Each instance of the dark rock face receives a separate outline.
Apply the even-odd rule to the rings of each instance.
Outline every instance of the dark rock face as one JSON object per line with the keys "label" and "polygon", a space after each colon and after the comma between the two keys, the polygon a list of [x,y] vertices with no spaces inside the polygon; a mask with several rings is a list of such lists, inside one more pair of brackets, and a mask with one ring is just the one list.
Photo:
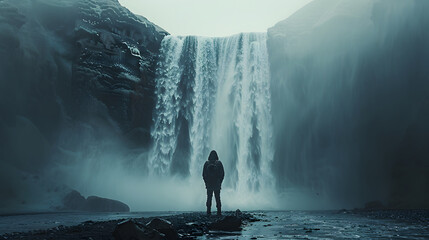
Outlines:
{"label": "dark rock face", "polygon": [[[109,114],[124,133],[132,135],[132,140],[148,142],[150,137],[148,129],[150,128],[152,117],[151,113],[154,105],[154,82],[157,54],[162,40],[166,33],[142,17],[134,15],[126,9],[111,1],[97,1],[80,1],[75,5],[79,9],[74,31],[74,39],[76,51],[75,64],[72,69],[74,74],[72,79],[76,102],[69,104],[79,109],[73,112],[82,113],[82,107],[88,103],[88,96],[100,102],[106,106]],[[89,113],[83,112],[83,118]],[[92,111],[92,109],[86,109],[86,111]]]}
{"label": "dark rock face", "polygon": [[62,127],[79,122],[88,124],[95,128],[105,126],[118,134],[129,138],[131,142],[141,146],[147,144],[150,138],[149,132],[154,102],[154,80],[157,57],[160,44],[166,32],[143,17],[135,15],[114,0],[63,0],[59,1],[53,0],[26,0],[20,1],[6,0],[0,2],[0,94],[1,128],[8,128],[15,123],[17,116],[23,116],[33,123],[50,144],[54,144]]}
{"label": "dark rock face", "polygon": [[130,210],[129,206],[119,201],[95,196],[90,196],[86,199],[77,191],[73,190],[73,191],[66,195],[63,199],[63,207],[59,208],[62,210],[84,211],[95,212],[129,212]]}
{"label": "dark rock face", "polygon": [[74,154],[90,145],[110,138],[122,144],[124,148],[145,148],[150,142],[150,128],[154,103],[154,81],[157,58],[160,44],[166,32],[143,17],[135,15],[120,5],[117,0],[1,0],[0,5],[0,168],[1,191],[0,206],[7,202],[17,202],[13,199],[23,195],[18,191],[26,191],[13,180],[22,174],[34,174],[43,176],[43,171],[55,165],[52,161],[77,161]]}

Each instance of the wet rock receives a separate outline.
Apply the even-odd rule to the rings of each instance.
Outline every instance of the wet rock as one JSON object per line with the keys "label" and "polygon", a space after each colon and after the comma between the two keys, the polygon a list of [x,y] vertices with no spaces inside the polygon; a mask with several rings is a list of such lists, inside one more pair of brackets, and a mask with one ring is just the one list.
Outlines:
{"label": "wet rock", "polygon": [[201,225],[201,223],[197,222],[190,222],[186,223],[186,227],[187,226],[197,227]]}
{"label": "wet rock", "polygon": [[225,217],[210,224],[209,229],[213,230],[230,231],[239,231],[241,230],[242,220],[241,218],[234,216],[225,216]]}
{"label": "wet rock", "polygon": [[166,239],[170,240],[174,240],[179,238],[178,234],[172,223],[166,220],[158,218],[153,218],[147,225],[147,226],[160,232],[161,233],[165,234]]}
{"label": "wet rock", "polygon": [[248,216],[250,217],[247,217],[247,221],[253,223],[251,222],[256,222],[261,221],[261,220],[252,216]]}
{"label": "wet rock", "polygon": [[235,212],[235,216],[241,218],[242,217],[242,213],[238,208]]}
{"label": "wet rock", "polygon": [[192,236],[203,236],[204,234],[204,232],[202,230],[198,229],[193,229],[190,234]]}
{"label": "wet rock", "polygon": [[159,232],[144,225],[139,224],[131,220],[125,220],[125,221],[118,223],[113,233],[113,237],[117,240],[158,240],[165,239],[165,235]]}

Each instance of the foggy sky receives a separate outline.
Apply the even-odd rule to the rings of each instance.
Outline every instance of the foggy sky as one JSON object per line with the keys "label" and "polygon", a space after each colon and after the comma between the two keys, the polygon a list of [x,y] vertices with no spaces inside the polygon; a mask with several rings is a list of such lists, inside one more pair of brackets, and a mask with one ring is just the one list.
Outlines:
{"label": "foggy sky", "polygon": [[216,0],[218,1],[209,0],[119,0],[119,2],[133,12],[143,16],[149,20],[163,28],[171,34],[176,35],[222,36],[226,36],[242,32],[264,32],[278,22],[286,18],[312,0],[267,0],[263,1],[259,0]]}

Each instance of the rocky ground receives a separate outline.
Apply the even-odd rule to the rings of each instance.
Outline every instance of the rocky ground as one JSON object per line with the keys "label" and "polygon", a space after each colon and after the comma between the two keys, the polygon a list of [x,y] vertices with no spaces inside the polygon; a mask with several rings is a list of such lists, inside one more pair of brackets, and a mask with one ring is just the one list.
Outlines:
{"label": "rocky ground", "polygon": [[226,212],[221,216],[212,215],[208,216],[204,213],[187,213],[159,218],[157,217],[126,219],[96,222],[87,221],[75,226],[68,227],[62,226],[46,230],[39,230],[22,233],[7,234],[0,236],[0,240],[7,239],[89,239],[93,240],[100,239],[113,239],[117,240],[128,239],[195,239],[203,235],[210,236],[233,236],[241,233],[242,227],[252,222],[259,220],[249,213],[243,213],[238,210],[234,212]]}
{"label": "rocky ground", "polygon": [[160,217],[128,218],[106,221],[87,221],[75,226],[67,227],[61,226],[47,230],[40,230],[22,233],[6,234],[0,236],[0,240],[9,239],[97,239],[113,239],[117,240],[124,239],[361,239],[429,239],[429,210],[387,210],[358,209],[354,210],[326,211],[258,211],[249,213],[233,212],[225,212],[223,216],[207,216],[202,212],[186,213]]}

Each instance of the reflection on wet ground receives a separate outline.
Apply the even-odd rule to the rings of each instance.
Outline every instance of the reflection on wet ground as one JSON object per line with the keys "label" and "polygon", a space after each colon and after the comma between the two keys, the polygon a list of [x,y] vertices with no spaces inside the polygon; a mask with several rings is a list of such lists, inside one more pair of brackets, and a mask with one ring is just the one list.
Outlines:
{"label": "reflection on wet ground", "polygon": [[227,236],[214,233],[206,236],[202,236],[201,239],[309,239],[358,239],[356,238],[371,239],[429,239],[429,210],[395,211],[370,211],[366,212],[360,211],[294,211],[272,212],[255,212],[254,215],[263,221],[249,223],[239,235],[231,235]]}

